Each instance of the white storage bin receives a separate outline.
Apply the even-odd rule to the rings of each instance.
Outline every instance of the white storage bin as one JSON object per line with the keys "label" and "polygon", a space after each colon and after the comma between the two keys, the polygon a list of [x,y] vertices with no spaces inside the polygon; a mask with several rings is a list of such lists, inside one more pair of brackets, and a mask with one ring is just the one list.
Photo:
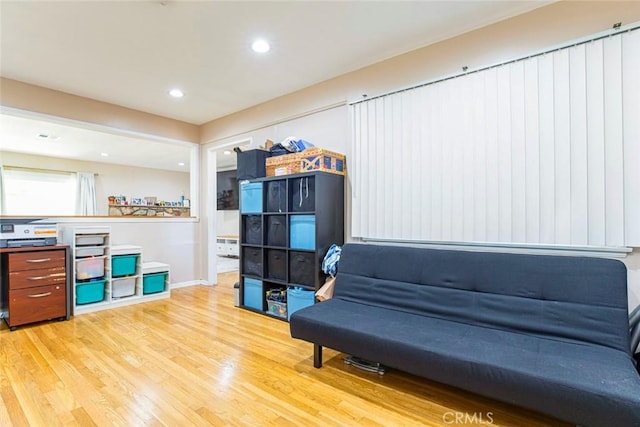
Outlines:
{"label": "white storage bin", "polygon": [[80,259],[76,260],[76,280],[86,280],[95,278],[99,278],[104,276],[104,256],[99,258],[88,258]]}
{"label": "white storage bin", "polygon": [[92,235],[86,234],[88,235],[76,235],[76,246],[96,246],[105,245],[106,235]]}
{"label": "white storage bin", "polygon": [[84,247],[80,248],[76,248],[76,252],[75,254],[76,258],[101,256],[105,255],[105,247]]}
{"label": "white storage bin", "polygon": [[112,298],[119,298],[131,296],[135,294],[135,288],[136,280],[135,276],[130,278],[118,279],[112,279]]}

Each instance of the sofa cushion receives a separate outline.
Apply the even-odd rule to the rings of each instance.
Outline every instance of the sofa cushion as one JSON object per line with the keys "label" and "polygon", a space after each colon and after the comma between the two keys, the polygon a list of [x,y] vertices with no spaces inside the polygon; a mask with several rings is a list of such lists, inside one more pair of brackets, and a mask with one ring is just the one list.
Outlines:
{"label": "sofa cushion", "polygon": [[580,257],[529,255],[353,244],[346,244],[343,249],[334,291],[334,298],[481,326],[543,337],[595,344],[629,352],[626,266],[617,260]]}
{"label": "sofa cushion", "polygon": [[335,298],[294,313],[291,319],[291,335],[303,339],[415,374],[501,400],[544,412],[558,418],[586,425],[640,425],[640,381],[628,352],[600,345],[587,345],[576,342],[481,326],[341,299]]}

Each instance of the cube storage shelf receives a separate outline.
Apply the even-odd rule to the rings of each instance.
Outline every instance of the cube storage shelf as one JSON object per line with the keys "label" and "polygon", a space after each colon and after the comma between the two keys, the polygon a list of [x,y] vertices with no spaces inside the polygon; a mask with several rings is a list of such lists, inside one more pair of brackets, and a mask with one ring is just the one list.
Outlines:
{"label": "cube storage shelf", "polygon": [[[60,224],[58,229],[62,241],[70,246],[73,257],[73,278],[72,307],[75,315],[162,298],[170,297],[169,280],[169,265],[161,263],[142,263],[142,247],[131,245],[112,245],[110,227],[104,226],[73,227]],[[162,277],[159,284],[158,279],[152,280],[146,289],[143,276],[144,270],[143,266],[150,264],[150,273],[161,273]]]}
{"label": "cube storage shelf", "polygon": [[[309,172],[289,175],[254,179],[240,183],[240,306],[255,311],[287,321],[293,311],[315,302],[315,293],[324,283],[325,277],[320,268],[325,254],[332,244],[342,245],[344,241],[344,176],[323,172]],[[288,302],[266,300],[267,292],[273,289],[287,290]]]}

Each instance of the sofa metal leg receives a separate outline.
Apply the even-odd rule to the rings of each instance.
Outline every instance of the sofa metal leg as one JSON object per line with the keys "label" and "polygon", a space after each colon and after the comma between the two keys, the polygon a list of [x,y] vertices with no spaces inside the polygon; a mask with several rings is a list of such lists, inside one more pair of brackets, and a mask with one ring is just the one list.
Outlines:
{"label": "sofa metal leg", "polygon": [[314,361],[313,363],[315,368],[321,368],[322,366],[322,346],[317,344],[314,344]]}

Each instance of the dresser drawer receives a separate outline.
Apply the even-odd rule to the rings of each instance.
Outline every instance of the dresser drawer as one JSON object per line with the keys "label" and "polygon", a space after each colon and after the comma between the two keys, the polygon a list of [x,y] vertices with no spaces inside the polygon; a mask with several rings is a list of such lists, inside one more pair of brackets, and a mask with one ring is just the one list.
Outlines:
{"label": "dresser drawer", "polygon": [[23,324],[64,317],[66,316],[66,292],[64,284],[57,285],[42,286],[25,289],[13,290],[9,292],[9,326],[12,327]]}
{"label": "dresser drawer", "polygon": [[9,289],[11,290],[35,287],[37,286],[54,285],[58,285],[65,286],[66,278],[66,274],[64,265],[58,267],[44,268],[31,270],[17,271],[9,273]]}
{"label": "dresser drawer", "polygon": [[52,250],[50,251],[41,251],[27,252],[13,253],[8,256],[9,259],[8,264],[10,272],[37,269],[41,269],[57,267],[65,268],[65,250]]}

